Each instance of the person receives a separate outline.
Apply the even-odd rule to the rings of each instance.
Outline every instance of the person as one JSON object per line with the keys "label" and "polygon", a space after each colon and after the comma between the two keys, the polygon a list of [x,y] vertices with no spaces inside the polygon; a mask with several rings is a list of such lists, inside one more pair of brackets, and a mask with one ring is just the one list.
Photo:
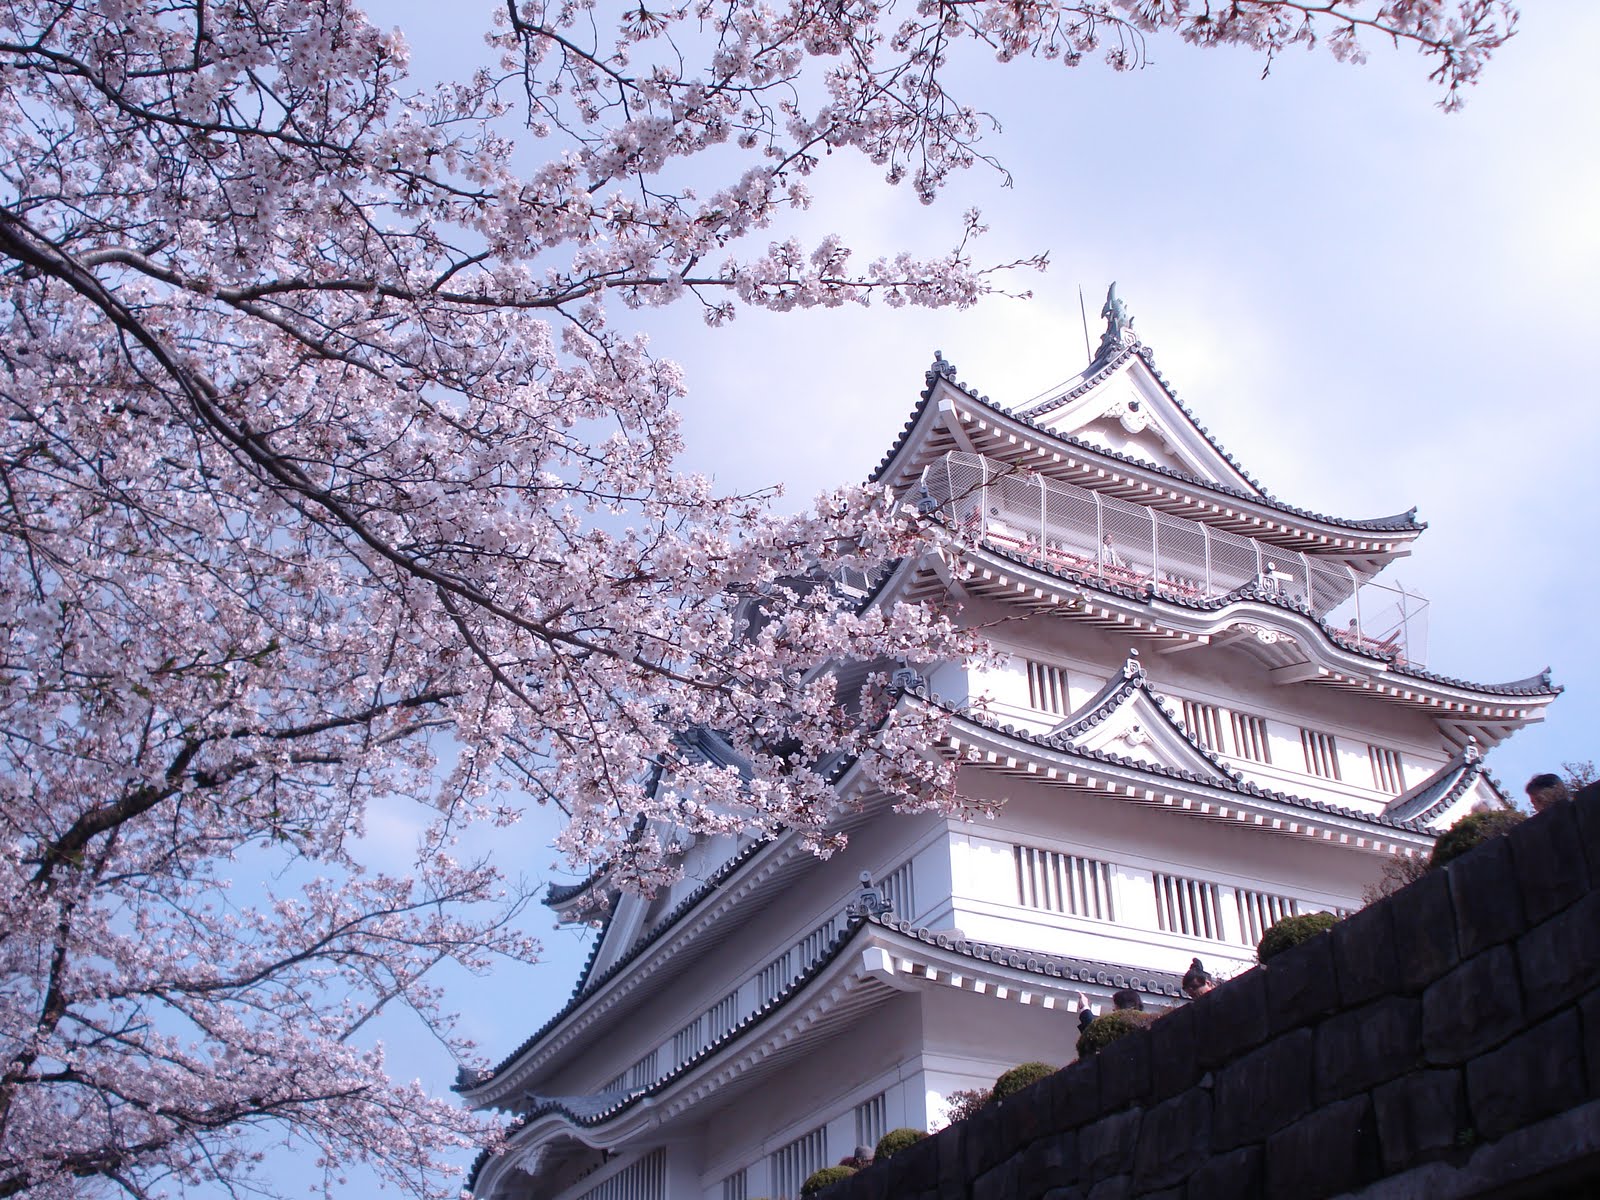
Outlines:
{"label": "person", "polygon": [[1192,999],[1197,999],[1214,989],[1216,985],[1214,977],[1205,970],[1201,959],[1194,957],[1181,982],[1182,990]]}
{"label": "person", "polygon": [[1080,1035],[1096,1017],[1086,993],[1080,991],[1075,994],[1077,1005],[1077,1014],[1078,1028]]}
{"label": "person", "polygon": [[1136,1011],[1144,1011],[1144,1005],[1141,998],[1137,992],[1130,988],[1125,988],[1114,992],[1112,998],[1114,1010],[1121,1011],[1127,1010]]}
{"label": "person", "polygon": [[1539,813],[1552,806],[1569,798],[1570,793],[1565,783],[1558,775],[1551,773],[1542,773],[1531,778],[1526,786],[1526,792],[1534,812]]}
{"label": "person", "polygon": [[1123,567],[1127,564],[1112,544],[1111,535],[1107,532],[1103,537],[1100,552],[1100,566]]}

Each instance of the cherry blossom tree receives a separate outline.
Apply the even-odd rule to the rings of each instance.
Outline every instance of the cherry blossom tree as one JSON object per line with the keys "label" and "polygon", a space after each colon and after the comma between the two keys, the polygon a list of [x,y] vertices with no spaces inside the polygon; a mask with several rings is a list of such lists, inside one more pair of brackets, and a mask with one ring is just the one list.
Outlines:
{"label": "cherry blossom tree", "polygon": [[[974,258],[975,214],[944,258],[888,256],[860,268],[844,244],[774,239],[828,153],[854,149],[930,200],[952,171],[978,162],[982,116],[949,88],[961,53],[1136,65],[1154,34],[1276,53],[1316,41],[1350,59],[1368,34],[1420,48],[1453,107],[1516,18],[1500,0],[921,0],[698,0],[606,10],[586,0],[509,0],[489,37],[482,71],[427,91],[407,84],[405,44],[345,0],[4,0],[0,8],[0,836],[0,1195],[173,1194],[195,1186],[271,1189],[252,1173],[259,1128],[300,1140],[329,1172],[360,1160],[415,1194],[447,1194],[440,1156],[489,1135],[454,1105],[392,1081],[362,1032],[381,1010],[408,1007],[460,1054],[429,970],[449,959],[476,970],[536,951],[516,927],[523,896],[465,845],[530,802],[560,807],[565,856],[647,890],[672,877],[672,828],[684,835],[797,827],[818,837],[843,802],[817,764],[852,756],[875,787],[905,806],[956,805],[950,765],[923,755],[939,718],[895,705],[887,687],[843,695],[827,664],[933,662],[978,649],[947,613],[868,604],[840,585],[924,546],[916,520],[865,487],[831,493],[800,517],[777,517],[762,496],[723,496],[677,467],[679,371],[609,324],[605,307],[695,303],[715,325],[744,305],[972,304],[1001,278]],[[420,832],[409,870],[379,870],[363,838],[375,816],[411,820]],[[750,779],[681,759],[676,736],[700,727],[721,731],[751,763]]]}

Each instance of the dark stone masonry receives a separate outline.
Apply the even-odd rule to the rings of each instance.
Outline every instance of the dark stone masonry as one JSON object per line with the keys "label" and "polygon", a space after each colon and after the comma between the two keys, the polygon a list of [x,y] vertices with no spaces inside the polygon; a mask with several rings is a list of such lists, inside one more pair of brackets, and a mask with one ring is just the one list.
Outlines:
{"label": "dark stone masonry", "polygon": [[1119,1042],[822,1193],[827,1200],[1318,1200],[1325,1197],[1414,1200],[1600,1196],[1600,800],[1561,803],[1391,897]]}

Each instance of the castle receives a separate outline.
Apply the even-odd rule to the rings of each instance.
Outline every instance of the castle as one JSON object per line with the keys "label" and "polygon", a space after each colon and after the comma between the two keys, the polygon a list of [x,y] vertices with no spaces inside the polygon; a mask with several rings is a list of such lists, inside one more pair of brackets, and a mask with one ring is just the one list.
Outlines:
{"label": "castle", "polygon": [[[936,527],[933,547],[858,588],[862,605],[917,598],[955,603],[1003,652],[989,665],[942,664],[898,672],[902,705],[943,705],[951,714],[945,744],[928,749],[960,758],[963,793],[1005,801],[990,821],[895,813],[870,797],[838,820],[848,848],[822,861],[791,836],[703,840],[687,851],[681,882],[651,898],[609,891],[605,872],[546,896],[560,918],[605,920],[570,1002],[491,1071],[464,1074],[458,1088],[467,1103],[517,1120],[505,1153],[479,1161],[471,1186],[486,1200],[793,1200],[806,1176],[898,1126],[939,1125],[952,1091],[986,1086],[1019,1061],[1072,1059],[1080,1003],[1102,1009],[1118,989],[1136,990],[1149,1010],[1181,1003],[1180,976],[1195,956],[1222,977],[1248,965],[1262,930],[1285,914],[1354,910],[1391,856],[1427,855],[1437,833],[1476,805],[1509,803],[1484,767],[1484,753],[1541,713],[1559,692],[1546,673],[1505,685],[1468,682],[1426,668],[1426,601],[1381,579],[1426,529],[1414,513],[1360,520],[1309,512],[1270,495],[1218,444],[1157,370],[1112,291],[1101,345],[1087,369],[1042,400],[1011,410],[975,392],[937,355],[918,405],[873,476]],[[695,731],[684,749],[713,762],[739,765],[714,731]]]}

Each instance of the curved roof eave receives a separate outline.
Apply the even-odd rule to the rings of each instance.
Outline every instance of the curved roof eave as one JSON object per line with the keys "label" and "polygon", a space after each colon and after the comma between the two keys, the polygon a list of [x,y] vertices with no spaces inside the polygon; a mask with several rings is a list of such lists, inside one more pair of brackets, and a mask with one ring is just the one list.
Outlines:
{"label": "curved roof eave", "polygon": [[[1416,520],[1416,507],[1399,514],[1375,518],[1343,518],[1304,509],[1277,498],[1263,488],[1254,493],[1117,452],[1052,429],[990,400],[953,376],[929,370],[928,383],[894,443],[868,477],[870,483],[883,479],[908,445],[941,382],[994,415],[1086,455],[1181,482],[1186,486],[1223,497],[1234,503],[1255,504],[1272,511],[1339,530],[1394,535],[1395,540],[1409,540],[1427,529],[1427,523]],[[1239,464],[1213,441],[1212,443],[1241,476],[1255,483]],[[1173,397],[1176,404],[1193,420],[1192,413]],[[1196,427],[1209,442],[1213,440],[1196,421]]]}
{"label": "curved roof eave", "polygon": [[1326,650],[1332,654],[1347,655],[1379,665],[1385,674],[1401,675],[1426,683],[1496,697],[1556,698],[1565,688],[1552,682],[1550,667],[1524,679],[1505,683],[1478,683],[1436,673],[1414,665],[1397,662],[1394,655],[1368,648],[1349,646],[1339,641],[1333,628],[1307,606],[1250,584],[1218,597],[1197,599],[1158,592],[1151,583],[1140,589],[1103,580],[1095,576],[1023,557],[1019,553],[980,543],[971,549],[1061,581],[1111,597],[1153,607],[1155,602],[1200,613],[1217,612],[1240,605],[1258,605],[1308,621],[1319,631]]}
{"label": "curved roof eave", "polygon": [[1404,821],[1270,789],[1241,778],[1218,779],[1166,768],[1126,756],[1074,746],[1003,722],[976,711],[959,708],[920,692],[917,698],[941,708],[981,736],[1010,742],[1025,754],[1034,749],[1078,760],[1092,769],[1110,768],[1161,782],[1162,787],[1175,784],[1242,797],[1246,803],[1278,805],[1308,813],[1322,815],[1340,823],[1349,822],[1374,827],[1432,841],[1434,831],[1414,821]]}
{"label": "curved roof eave", "polygon": [[[1179,974],[1044,953],[968,939],[888,917],[871,916],[851,921],[803,972],[773,999],[651,1085],[601,1104],[602,1097],[544,1097],[512,1124],[510,1136],[519,1136],[542,1120],[564,1128],[600,1129],[668,1092],[675,1084],[779,1016],[804,998],[806,992],[865,930],[872,929],[876,940],[910,949],[914,943],[922,953],[986,963],[993,967],[1072,984],[1106,988],[1130,988],[1153,997],[1176,1000],[1183,996]],[[469,1190],[474,1187],[488,1156],[480,1154],[467,1183]]]}

